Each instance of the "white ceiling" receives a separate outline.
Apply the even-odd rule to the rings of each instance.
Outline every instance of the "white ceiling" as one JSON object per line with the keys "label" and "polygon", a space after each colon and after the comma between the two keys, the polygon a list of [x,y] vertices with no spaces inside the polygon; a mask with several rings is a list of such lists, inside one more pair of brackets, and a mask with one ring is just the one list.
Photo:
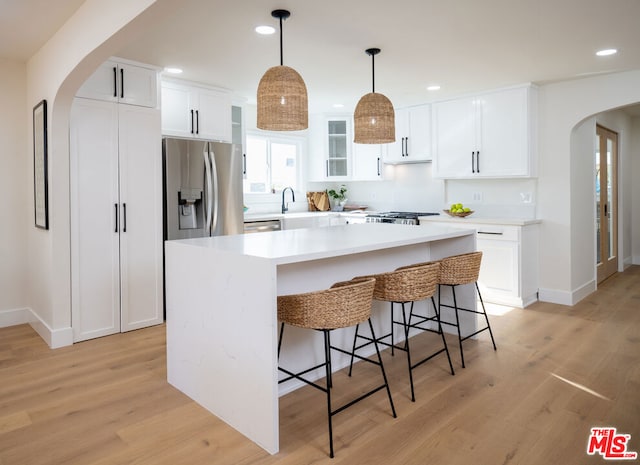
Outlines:
{"label": "white ceiling", "polygon": [[[332,104],[341,102],[350,113],[361,95],[371,90],[371,59],[364,52],[365,48],[378,47],[383,50],[376,58],[376,90],[388,96],[396,106],[422,103],[464,93],[529,82],[542,83],[640,68],[640,0],[355,0],[275,0],[180,0],[172,19],[143,32],[137,39],[114,55],[161,66],[180,66],[185,71],[181,77],[230,89],[250,101],[254,101],[258,81],[266,69],[279,63],[279,35],[260,36],[252,29],[261,24],[278,25],[270,13],[275,8],[289,9],[293,15],[284,23],[284,63],[298,70],[307,84],[311,111],[334,111]],[[61,23],[60,14],[73,12],[82,0],[55,0],[56,8],[46,7],[50,0],[0,0],[0,55],[25,60]],[[29,10],[29,27],[17,27],[18,19],[10,21],[5,18],[6,7],[12,15]],[[618,48],[619,54],[608,57],[596,57],[594,52],[603,48]],[[442,86],[440,91],[427,93],[426,88],[430,83]],[[21,46],[8,46],[5,39],[8,33]],[[9,33],[4,29],[9,23],[13,26]]]}

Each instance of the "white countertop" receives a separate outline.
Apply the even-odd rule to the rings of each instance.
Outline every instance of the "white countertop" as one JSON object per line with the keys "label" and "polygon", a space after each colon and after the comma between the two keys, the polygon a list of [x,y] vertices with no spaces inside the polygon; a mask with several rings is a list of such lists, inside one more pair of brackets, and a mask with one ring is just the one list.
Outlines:
{"label": "white countertop", "polygon": [[420,224],[423,225],[428,222],[449,223],[461,225],[466,223],[473,224],[488,224],[495,225],[518,226],[523,226],[540,223],[542,221],[538,219],[497,218],[487,218],[475,217],[473,214],[466,217],[452,217],[444,213],[443,213],[438,216],[433,216],[419,217]]}
{"label": "white countertop", "polygon": [[213,237],[171,241],[167,241],[177,245],[208,248],[225,253],[262,258],[271,260],[276,264],[285,264],[346,255],[463,236],[473,234],[473,231],[453,228],[442,225],[431,225],[420,227],[405,225],[373,223],[331,226],[319,228],[286,230],[252,234]]}

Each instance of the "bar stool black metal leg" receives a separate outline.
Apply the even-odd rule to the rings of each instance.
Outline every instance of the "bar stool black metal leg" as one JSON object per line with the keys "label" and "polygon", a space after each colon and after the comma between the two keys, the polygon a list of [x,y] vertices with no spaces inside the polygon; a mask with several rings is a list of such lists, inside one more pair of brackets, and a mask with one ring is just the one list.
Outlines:
{"label": "bar stool black metal leg", "polygon": [[403,322],[405,337],[405,348],[407,355],[407,361],[408,365],[410,382],[411,390],[411,398],[412,402],[415,402],[414,383],[413,385],[412,368],[409,343],[409,327],[407,323],[405,307],[405,302],[401,302]]}
{"label": "bar stool black metal leg", "polygon": [[459,346],[461,358],[462,367],[465,368],[465,365],[462,344],[462,339],[460,326],[459,315],[456,297],[455,289],[456,285],[452,285],[451,288],[453,297],[457,329],[459,341]]}
{"label": "bar stool black metal leg", "polygon": [[332,419],[331,396],[331,365],[330,361],[331,359],[329,330],[323,330],[324,336],[325,360],[326,382],[327,407],[330,450],[330,457],[334,458],[333,438],[332,429]]}
{"label": "bar stool black metal leg", "polygon": [[374,344],[378,360],[380,366],[389,400],[392,411],[393,417],[397,418],[395,407],[392,399],[390,390],[386,374],[377,342],[372,323],[370,317],[368,321]]}
{"label": "bar stool black metal leg", "polygon": [[491,338],[494,350],[498,350],[497,349],[495,342],[486,311],[477,282],[475,284],[482,307],[484,316],[486,321],[487,327],[489,331]]}
{"label": "bar stool black metal leg", "polygon": [[280,330],[279,338],[278,343],[277,353],[278,359],[279,361],[279,356],[280,354],[283,336],[284,327],[284,323],[281,323]]}
{"label": "bar stool black metal leg", "polygon": [[394,336],[394,302],[390,302],[390,313],[391,317],[390,324],[391,322],[390,328],[391,326],[391,355],[394,356],[395,339]]}
{"label": "bar stool black metal leg", "polygon": [[354,359],[354,355],[355,353],[358,334],[359,328],[359,324],[357,324],[355,329],[353,345],[352,349],[351,354],[349,369],[348,375],[350,378],[352,374],[352,370]]}
{"label": "bar stool black metal leg", "polygon": [[441,335],[450,368],[452,375],[456,375],[455,374],[453,366],[448,348],[442,327],[440,317],[440,313],[436,307],[435,300],[433,296],[431,296],[431,301],[436,315],[438,326],[438,333]]}

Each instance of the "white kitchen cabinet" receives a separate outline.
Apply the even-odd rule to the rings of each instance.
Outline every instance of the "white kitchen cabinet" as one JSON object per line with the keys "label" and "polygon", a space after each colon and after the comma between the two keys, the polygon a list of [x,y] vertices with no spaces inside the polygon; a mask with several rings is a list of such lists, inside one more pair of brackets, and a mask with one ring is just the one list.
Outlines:
{"label": "white kitchen cabinet", "polygon": [[396,140],[394,143],[388,144],[387,151],[384,161],[389,164],[426,162],[431,160],[431,106],[427,104],[400,109],[396,109],[395,114]]}
{"label": "white kitchen cabinet", "polygon": [[75,342],[162,323],[163,319],[162,184],[160,113],[158,109],[79,98],[72,105],[70,128],[72,325]]}
{"label": "white kitchen cabinet", "polygon": [[[523,308],[537,300],[538,284],[538,227],[537,223],[521,225],[470,223],[463,219],[440,222],[446,226],[459,228],[476,230],[477,236],[477,249],[483,252],[480,274],[478,283],[482,294],[483,300],[487,302]],[[427,220],[420,224],[440,223],[436,220]]]}
{"label": "white kitchen cabinet", "polygon": [[230,92],[198,85],[181,81],[162,80],[161,88],[162,134],[168,136],[184,137],[227,142],[232,142],[232,104]]}
{"label": "white kitchen cabinet", "polygon": [[379,180],[383,179],[383,150],[384,146],[380,144],[354,144],[352,156],[352,173],[351,180],[356,181],[362,181]]}
{"label": "white kitchen cabinet", "polygon": [[535,176],[535,154],[536,100],[535,89],[530,85],[437,103],[433,105],[433,123],[432,128],[433,138],[434,176],[440,178],[494,178]]}
{"label": "white kitchen cabinet", "polygon": [[351,118],[343,117],[333,118],[327,119],[325,127],[326,131],[325,142],[326,140],[326,168],[325,170],[327,178],[346,178],[349,174],[349,166],[352,144]]}
{"label": "white kitchen cabinet", "polygon": [[309,144],[308,177],[309,181],[324,181],[328,180],[345,181],[350,179],[351,173],[351,161],[353,144],[352,125],[352,117],[344,115],[333,116],[321,115],[310,115],[308,132]]}
{"label": "white kitchen cabinet", "polygon": [[154,108],[157,106],[158,83],[158,68],[117,59],[110,59],[101,65],[85,82],[75,96],[80,97],[128,104]]}

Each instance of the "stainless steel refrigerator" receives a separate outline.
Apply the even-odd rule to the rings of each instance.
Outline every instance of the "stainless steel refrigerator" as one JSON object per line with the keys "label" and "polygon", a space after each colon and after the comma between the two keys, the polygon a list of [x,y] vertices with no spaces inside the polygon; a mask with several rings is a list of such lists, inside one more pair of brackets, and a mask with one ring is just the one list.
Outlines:
{"label": "stainless steel refrigerator", "polygon": [[164,240],[170,240],[244,233],[242,173],[243,164],[242,149],[240,145],[214,142],[171,138],[163,138],[164,211]]}

